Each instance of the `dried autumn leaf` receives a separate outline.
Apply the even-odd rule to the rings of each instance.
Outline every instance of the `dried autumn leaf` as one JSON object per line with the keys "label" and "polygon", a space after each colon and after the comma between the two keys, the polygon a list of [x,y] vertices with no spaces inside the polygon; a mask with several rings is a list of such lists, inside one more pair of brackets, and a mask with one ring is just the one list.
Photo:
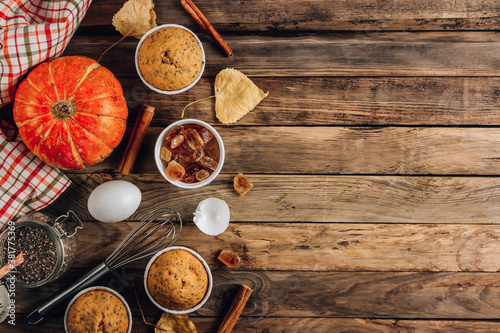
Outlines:
{"label": "dried autumn leaf", "polygon": [[124,36],[132,36],[139,39],[149,30],[157,26],[156,21],[156,14],[153,9],[154,7],[152,0],[128,0],[117,13],[113,16],[112,23],[115,28]]}
{"label": "dried autumn leaf", "polygon": [[215,82],[215,90],[216,102],[215,106],[217,118],[224,124],[234,123],[256,107],[268,94],[264,92],[259,88],[246,76],[242,73],[232,68],[223,69],[216,77]]}
{"label": "dried autumn leaf", "polygon": [[186,314],[173,314],[164,312],[162,316],[158,322],[155,327],[155,333],[198,333],[195,326]]}

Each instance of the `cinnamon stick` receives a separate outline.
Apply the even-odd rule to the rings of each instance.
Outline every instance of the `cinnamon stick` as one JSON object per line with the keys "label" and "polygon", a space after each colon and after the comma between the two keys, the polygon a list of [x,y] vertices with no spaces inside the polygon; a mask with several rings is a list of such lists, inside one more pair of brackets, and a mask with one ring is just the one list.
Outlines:
{"label": "cinnamon stick", "polygon": [[235,298],[232,303],[230,308],[223,320],[216,333],[230,333],[235,325],[241,314],[243,309],[245,306],[253,290],[247,286],[243,285],[242,284]]}
{"label": "cinnamon stick", "polygon": [[8,263],[0,269],[0,279],[1,279],[9,272],[24,262],[24,256],[22,250],[14,259],[13,263]]}
{"label": "cinnamon stick", "polygon": [[189,14],[206,33],[213,39],[226,55],[228,57],[232,57],[232,50],[219,34],[213,27],[208,20],[192,1],[193,0],[181,0],[181,4],[184,8]]}
{"label": "cinnamon stick", "polygon": [[203,30],[207,33],[209,33],[207,28],[203,22],[193,9],[191,7],[189,4],[187,4],[186,0],[181,0],[181,4],[183,7]]}
{"label": "cinnamon stick", "polygon": [[120,173],[123,168],[128,152],[133,141],[133,138],[134,134],[137,130],[138,125],[142,116],[143,107],[141,107],[138,114],[131,133],[130,134],[129,140],[125,149],[121,160],[119,165],[117,169]]}
{"label": "cinnamon stick", "polygon": [[118,171],[125,175],[129,174],[136,160],[138,154],[146,133],[151,121],[154,114],[154,107],[147,105],[143,105],[140,110],[126,148],[123,156],[118,167]]}

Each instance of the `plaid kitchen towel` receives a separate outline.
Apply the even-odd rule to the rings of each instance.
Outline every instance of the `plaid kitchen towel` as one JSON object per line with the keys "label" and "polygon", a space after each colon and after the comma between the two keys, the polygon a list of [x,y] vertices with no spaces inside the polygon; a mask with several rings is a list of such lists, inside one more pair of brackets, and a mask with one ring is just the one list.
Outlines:
{"label": "plaid kitchen towel", "polygon": [[0,2],[0,107],[13,100],[17,86],[23,76],[27,73],[29,69],[45,61],[54,59],[62,54],[88,9],[92,0],[6,0]]}
{"label": "plaid kitchen towel", "polygon": [[58,169],[48,166],[26,148],[16,135],[14,127],[0,119],[0,231],[8,221],[17,217],[45,207],[58,197],[70,184],[70,180],[62,173]]}

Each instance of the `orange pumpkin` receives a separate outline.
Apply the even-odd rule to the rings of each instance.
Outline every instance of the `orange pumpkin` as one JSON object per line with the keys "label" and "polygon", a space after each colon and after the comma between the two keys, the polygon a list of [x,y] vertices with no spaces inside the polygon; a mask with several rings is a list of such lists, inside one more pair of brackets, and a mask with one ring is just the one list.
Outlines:
{"label": "orange pumpkin", "polygon": [[78,169],[98,163],[107,157],[120,142],[125,131],[128,112],[121,85],[114,75],[110,71],[93,60],[82,56],[66,56],[41,64],[31,71],[19,86],[15,96],[14,109],[14,119],[19,129],[19,133],[26,146],[44,162],[55,167],[65,169]]}

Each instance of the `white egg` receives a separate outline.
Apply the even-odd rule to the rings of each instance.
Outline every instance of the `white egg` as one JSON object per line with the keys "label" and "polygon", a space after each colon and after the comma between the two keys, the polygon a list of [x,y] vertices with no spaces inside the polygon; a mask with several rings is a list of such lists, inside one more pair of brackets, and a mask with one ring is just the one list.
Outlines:
{"label": "white egg", "polygon": [[135,212],[141,203],[142,196],[139,188],[130,182],[119,180],[114,180],[103,183],[93,190],[88,199],[88,209],[91,215],[97,220],[103,222],[117,222],[125,220]]}
{"label": "white egg", "polygon": [[195,216],[193,220],[199,229],[205,234],[215,236],[225,231],[229,225],[230,217],[230,211],[227,203],[223,200],[215,198],[209,198],[200,202],[194,214]]}

